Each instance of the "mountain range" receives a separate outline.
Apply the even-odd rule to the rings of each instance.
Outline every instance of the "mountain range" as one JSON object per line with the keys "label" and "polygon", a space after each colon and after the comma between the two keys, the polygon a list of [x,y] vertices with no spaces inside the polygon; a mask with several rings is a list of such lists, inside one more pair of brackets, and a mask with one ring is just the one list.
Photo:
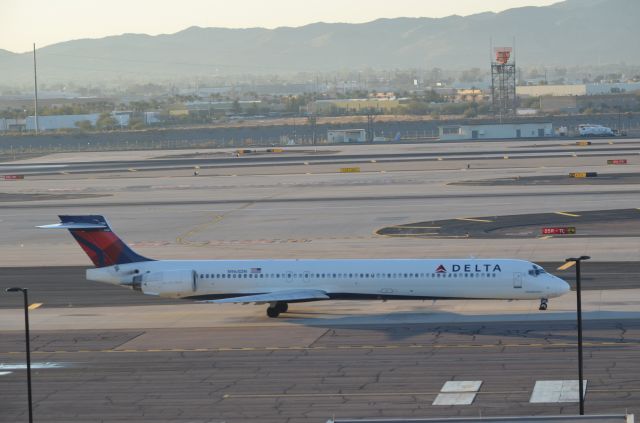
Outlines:
{"label": "mountain range", "polygon": [[[636,44],[640,37],[640,25],[636,24],[640,13],[640,0],[568,0],[545,7],[526,7],[511,9],[498,13],[482,13],[464,17],[380,19],[363,24],[331,23],[315,23],[300,27],[230,29],[192,27],[176,33],[153,36],[141,34],[125,34],[97,39],[82,39],[63,42],[37,49],[39,79],[49,82],[127,80],[148,81],[239,74],[280,74],[300,72],[319,72],[339,70],[427,68],[460,69],[473,67],[488,68],[490,45],[511,45],[515,39],[518,66],[568,66],[614,64],[640,65],[640,51]],[[32,79],[32,56],[30,52],[20,54],[0,49],[0,85],[25,84]]]}

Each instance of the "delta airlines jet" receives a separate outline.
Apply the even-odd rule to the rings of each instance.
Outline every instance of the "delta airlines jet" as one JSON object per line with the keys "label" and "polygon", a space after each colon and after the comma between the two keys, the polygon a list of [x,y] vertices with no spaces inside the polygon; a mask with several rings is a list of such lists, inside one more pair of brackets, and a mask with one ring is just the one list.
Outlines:
{"label": "delta airlines jet", "polygon": [[272,318],[287,311],[289,303],[345,299],[418,299],[540,299],[540,310],[546,310],[548,298],[559,296],[569,292],[569,285],[563,280],[545,272],[543,268],[528,261],[508,259],[392,259],[236,260],[153,260],[135,253],[113,232],[104,216],[92,215],[73,216],[60,215],[60,223],[38,227],[68,229],[97,268],[86,271],[86,279],[130,287],[145,294],[218,303],[247,303],[268,304],[267,315]]}

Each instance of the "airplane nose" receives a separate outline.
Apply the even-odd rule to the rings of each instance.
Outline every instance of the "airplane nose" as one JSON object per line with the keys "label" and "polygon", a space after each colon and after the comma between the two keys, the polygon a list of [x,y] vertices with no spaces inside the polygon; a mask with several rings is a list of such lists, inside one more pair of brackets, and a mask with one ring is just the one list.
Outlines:
{"label": "airplane nose", "polygon": [[556,296],[560,296],[565,294],[570,291],[570,285],[565,281],[557,277],[553,276],[554,280],[552,285],[553,287],[553,294]]}

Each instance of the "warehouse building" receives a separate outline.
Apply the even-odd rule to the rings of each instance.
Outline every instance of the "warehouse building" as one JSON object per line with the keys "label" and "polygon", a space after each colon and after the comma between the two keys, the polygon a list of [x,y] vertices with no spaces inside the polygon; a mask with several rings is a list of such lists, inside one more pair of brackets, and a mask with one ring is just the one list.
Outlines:
{"label": "warehouse building", "polygon": [[451,140],[499,139],[536,138],[541,138],[553,136],[553,128],[552,123],[546,122],[542,123],[521,123],[499,124],[481,124],[449,125],[439,127],[439,138],[444,141]]}
{"label": "warehouse building", "polygon": [[556,112],[577,113],[587,108],[604,109],[615,109],[628,110],[637,108],[640,104],[636,95],[632,94],[612,94],[608,95],[578,96],[546,96],[540,97],[540,110],[544,112]]}
{"label": "warehouse building", "polygon": [[634,92],[640,90],[640,82],[623,82],[619,83],[601,83],[554,85],[544,85],[516,86],[516,92],[517,96],[522,97],[559,96],[586,96],[615,94],[627,92],[628,93]]}
{"label": "warehouse building", "polygon": [[344,130],[329,130],[327,133],[327,141],[330,143],[345,143],[366,142],[366,129],[346,129]]}
{"label": "warehouse building", "polygon": [[[95,126],[100,116],[99,112],[91,114],[65,115],[54,115],[38,116],[37,119],[38,129],[41,131],[51,130],[70,129],[77,128],[77,124],[84,121],[90,122],[92,126]],[[34,131],[36,128],[36,119],[33,115],[26,118],[26,131]]]}

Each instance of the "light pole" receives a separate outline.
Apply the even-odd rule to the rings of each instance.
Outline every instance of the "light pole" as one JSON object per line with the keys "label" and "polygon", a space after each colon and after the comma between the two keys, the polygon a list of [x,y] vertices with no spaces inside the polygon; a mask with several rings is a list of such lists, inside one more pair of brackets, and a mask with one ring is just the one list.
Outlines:
{"label": "light pole", "polygon": [[25,333],[27,368],[28,399],[29,423],[33,423],[32,400],[31,375],[30,345],[29,325],[28,312],[29,305],[28,302],[28,288],[12,287],[6,289],[6,292],[23,292],[24,302],[25,326]]}
{"label": "light pole", "polygon": [[584,416],[584,402],[583,379],[583,352],[582,329],[581,291],[581,279],[580,266],[582,261],[590,259],[590,256],[582,256],[574,258],[567,258],[565,262],[575,262],[576,268],[576,288],[577,310],[578,341],[578,356],[579,378],[579,414]]}

